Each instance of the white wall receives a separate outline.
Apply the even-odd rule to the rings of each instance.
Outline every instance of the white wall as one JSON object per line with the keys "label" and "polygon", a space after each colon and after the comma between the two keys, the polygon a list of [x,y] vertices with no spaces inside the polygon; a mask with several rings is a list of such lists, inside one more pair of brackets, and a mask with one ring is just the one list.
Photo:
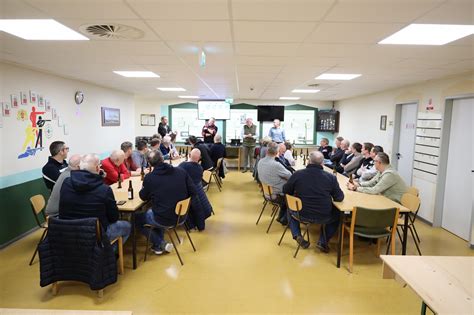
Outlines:
{"label": "white wall", "polygon": [[[19,97],[20,91],[29,93],[30,89],[50,100],[52,107],[57,109],[57,113],[68,127],[69,134],[65,136],[63,128],[58,127],[57,119],[49,122],[53,131],[51,139],[43,135],[43,144],[44,150],[37,152],[35,156],[18,159],[25,139],[25,129],[30,122],[29,119],[22,121],[17,119],[17,109],[12,109],[11,117],[3,117],[3,125],[0,129],[2,170],[0,174],[0,178],[17,173],[39,169],[45,164],[49,155],[48,147],[52,141],[59,140],[65,141],[70,148],[70,154],[95,152],[100,154],[120,147],[120,143],[126,139],[132,140],[135,134],[134,111],[133,95],[122,92],[97,86],[79,81],[68,79],[45,73],[9,64],[0,63],[0,101],[10,103],[10,95],[16,93]],[[116,127],[101,127],[101,107],[119,108],[121,116],[121,125]],[[79,106],[74,103],[74,96],[76,91],[83,91],[85,98],[84,102]],[[33,104],[19,105],[19,109],[25,109],[28,113],[28,118]],[[44,113],[44,118],[51,119],[51,112]]]}

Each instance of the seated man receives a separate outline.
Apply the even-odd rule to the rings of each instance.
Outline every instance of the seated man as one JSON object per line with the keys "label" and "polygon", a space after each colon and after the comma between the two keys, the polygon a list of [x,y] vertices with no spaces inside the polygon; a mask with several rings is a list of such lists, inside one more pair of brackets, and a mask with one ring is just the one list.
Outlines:
{"label": "seated man", "polygon": [[257,167],[258,169],[258,177],[260,181],[272,187],[274,195],[270,196],[273,199],[280,205],[280,210],[277,221],[284,225],[287,225],[286,208],[286,202],[282,190],[283,190],[283,186],[291,176],[291,172],[276,160],[278,154],[279,146],[276,142],[272,142],[268,144],[267,149],[266,156],[259,160]]}
{"label": "seated man", "polygon": [[49,150],[51,155],[48,159],[48,162],[43,166],[42,171],[43,179],[48,189],[52,190],[54,185],[62,172],[68,167],[68,163],[66,161],[67,155],[69,151],[69,147],[66,146],[64,142],[60,141],[55,141],[50,144]]}
{"label": "seated man", "polygon": [[166,159],[170,159],[170,160],[175,158],[178,157],[176,150],[173,150],[173,147],[171,143],[171,137],[168,135],[166,135],[163,139],[161,144],[160,146],[160,150],[165,160]]}
{"label": "seated man", "polygon": [[370,152],[370,156],[372,160],[367,166],[361,166],[357,172],[358,177],[359,176],[358,180],[359,182],[363,182],[371,180],[376,174],[377,170],[375,166],[375,158],[378,153],[383,152],[383,147],[377,145],[372,148]]}
{"label": "seated man", "polygon": [[295,166],[296,164],[296,162],[293,156],[292,146],[290,142],[289,141],[285,141],[284,143],[285,147],[285,152],[283,156],[289,163],[290,166]]}
{"label": "seated man", "polygon": [[353,156],[352,150],[351,149],[349,140],[345,139],[341,142],[341,149],[343,152],[343,154],[338,164],[336,164],[336,169],[341,175],[344,171],[344,166],[348,164],[351,160]]}
{"label": "seated man", "polygon": [[73,154],[69,159],[69,165],[67,169],[61,173],[54,186],[48,201],[45,211],[46,215],[50,216],[54,216],[58,214],[59,210],[59,204],[60,192],[64,179],[70,177],[71,171],[75,170],[79,170],[79,167],[81,159],[81,155],[77,154]]}
{"label": "seated man", "polygon": [[344,150],[341,147],[342,142],[344,138],[339,136],[338,138],[337,136],[335,143],[335,147],[331,153],[329,155],[329,160],[325,160],[325,166],[332,168],[336,165],[337,166],[340,162],[344,154]]}
{"label": "seated man", "polygon": [[107,185],[111,185],[117,182],[119,175],[122,181],[130,177],[130,174],[126,167],[124,163],[125,155],[122,150],[114,150],[108,158],[102,161],[102,168],[106,175],[104,181]]}
{"label": "seated man", "polygon": [[[222,138],[220,134],[216,134],[214,138],[214,145],[213,143],[210,149],[210,156],[213,162],[214,167],[218,166],[217,165],[217,162],[219,158],[225,158],[226,156],[226,152],[225,145],[222,144]],[[219,172],[219,177],[224,178],[225,176],[223,167],[224,167],[222,162]]]}
{"label": "seated man", "polygon": [[131,175],[132,176],[139,176],[141,173],[141,168],[138,167],[134,162],[131,156],[132,154],[133,143],[126,141],[121,144],[121,150],[124,152],[125,156],[124,163],[128,171]]}
{"label": "seated man", "polygon": [[[178,201],[184,200],[189,197],[196,197],[196,192],[193,183],[189,175],[183,169],[176,167],[164,162],[163,156],[160,151],[156,150],[148,153],[148,161],[153,168],[153,171],[147,174],[144,179],[142,188],[139,193],[140,198],[145,201],[152,201],[152,208],[144,213],[138,214],[136,218],[137,226],[144,235],[148,235],[149,230],[143,226],[146,224],[171,226],[177,223],[177,216],[175,213],[175,207]],[[171,252],[173,248],[172,244],[164,241],[164,231],[160,229],[154,229],[151,235],[152,251],[158,255],[162,254],[164,251]]]}
{"label": "seated man", "polygon": [[344,170],[343,175],[349,176],[351,174],[355,173],[356,171],[359,167],[362,161],[363,157],[361,153],[362,147],[361,143],[356,142],[352,144],[351,149],[351,154],[352,156],[350,160],[347,164],[340,164],[342,165]]}
{"label": "seated man", "polygon": [[407,187],[400,175],[391,167],[389,157],[386,153],[380,152],[375,158],[375,167],[378,172],[370,181],[362,182],[358,184],[354,182],[353,184],[349,183],[347,184],[349,189],[352,190],[364,193],[373,194],[381,194],[394,201],[400,203],[402,195],[407,191]]}
{"label": "seated man", "polygon": [[150,141],[150,150],[160,150],[161,140],[157,138],[152,138]]}
{"label": "seated man", "polygon": [[195,187],[198,198],[193,198],[191,207],[193,211],[190,212],[190,216],[192,216],[192,223],[190,227],[195,226],[200,230],[203,230],[205,226],[203,221],[210,216],[213,210],[211,205],[203,189],[202,179],[203,173],[203,168],[199,163],[200,157],[200,153],[199,149],[193,149],[190,153],[190,157],[189,161],[181,163],[178,167],[184,169],[188,174],[191,178]]}
{"label": "seated man", "polygon": [[82,157],[80,164],[80,170],[72,171],[69,177],[64,180],[60,193],[59,210],[59,219],[76,219],[92,217],[97,217],[106,233],[110,241],[122,235],[124,244],[128,238],[131,230],[130,222],[124,221],[118,221],[119,215],[118,210],[112,189],[103,183],[103,179],[99,174],[100,166],[100,161],[98,156],[94,154],[88,154]]}
{"label": "seated man", "polygon": [[[283,188],[283,192],[298,197],[302,200],[302,209],[299,213],[301,220],[318,223],[325,224],[325,236],[321,228],[320,238],[316,246],[323,252],[329,252],[329,248],[328,244],[331,237],[336,233],[339,223],[339,211],[333,207],[332,201],[343,201],[344,195],[335,176],[323,170],[324,155],[318,151],[312,151],[309,156],[309,163],[305,169],[299,170],[293,174]],[[309,242],[302,238],[299,222],[294,219],[289,211],[288,215],[289,225],[293,238],[304,248],[308,248]]]}
{"label": "seated man", "polygon": [[201,166],[206,170],[211,169],[215,166],[214,165],[210,156],[210,150],[209,148],[203,141],[199,140],[194,136],[189,136],[188,140],[191,145],[195,148],[199,149],[201,153]]}
{"label": "seated man", "polygon": [[285,143],[280,143],[278,146],[278,154],[276,158],[274,159],[280,163],[289,171],[292,173],[296,172],[295,171],[292,167],[290,163],[285,157],[286,147]]}
{"label": "seated man", "polygon": [[368,142],[364,142],[362,145],[362,149],[361,153],[363,158],[361,160],[359,168],[353,173],[355,179],[360,177],[359,173],[364,172],[360,169],[369,169],[373,167],[374,163],[374,162],[370,154],[371,151],[374,146],[372,143]]}
{"label": "seated man", "polygon": [[145,168],[149,167],[145,156],[148,150],[147,143],[147,142],[143,140],[139,140],[137,143],[136,150],[132,152],[132,157],[133,161],[137,167],[141,168],[141,167]]}
{"label": "seated man", "polygon": [[329,140],[326,138],[322,138],[320,142],[320,146],[318,150],[322,153],[323,153],[325,159],[329,159],[330,157],[330,153],[332,152],[332,148],[329,144]]}

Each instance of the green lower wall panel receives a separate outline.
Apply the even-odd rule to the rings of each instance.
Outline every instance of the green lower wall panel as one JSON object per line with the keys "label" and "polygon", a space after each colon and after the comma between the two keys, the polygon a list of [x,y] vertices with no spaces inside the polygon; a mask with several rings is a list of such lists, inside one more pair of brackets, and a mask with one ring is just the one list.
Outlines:
{"label": "green lower wall panel", "polygon": [[30,197],[37,194],[42,194],[47,202],[50,192],[46,187],[42,178],[38,179],[9,187],[0,190],[0,198],[1,202],[0,215],[0,247],[3,247],[7,243],[19,236],[35,227],[36,223],[33,216],[29,200]]}

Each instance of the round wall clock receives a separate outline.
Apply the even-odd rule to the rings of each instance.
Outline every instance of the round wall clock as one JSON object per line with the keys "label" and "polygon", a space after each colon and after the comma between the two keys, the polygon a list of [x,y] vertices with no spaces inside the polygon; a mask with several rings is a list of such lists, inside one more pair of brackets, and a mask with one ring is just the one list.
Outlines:
{"label": "round wall clock", "polygon": [[84,99],[84,95],[82,91],[77,91],[75,94],[75,103],[78,105],[82,103]]}

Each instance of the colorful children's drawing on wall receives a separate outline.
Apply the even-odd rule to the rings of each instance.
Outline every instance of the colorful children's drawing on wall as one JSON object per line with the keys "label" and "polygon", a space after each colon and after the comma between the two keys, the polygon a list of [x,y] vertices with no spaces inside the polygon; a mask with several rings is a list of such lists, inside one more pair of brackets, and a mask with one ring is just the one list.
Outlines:
{"label": "colorful children's drawing on wall", "polygon": [[[25,139],[22,148],[22,152],[24,149],[24,152],[18,155],[18,159],[25,158],[29,156],[34,156],[38,150],[43,150],[43,129],[45,129],[46,127],[45,134],[48,139],[52,136],[52,129],[49,123],[45,126],[46,122],[51,120],[43,119],[44,111],[37,111],[35,107],[36,106],[32,106],[30,115],[29,116],[29,123],[25,130]],[[24,114],[27,116],[27,113]]]}

